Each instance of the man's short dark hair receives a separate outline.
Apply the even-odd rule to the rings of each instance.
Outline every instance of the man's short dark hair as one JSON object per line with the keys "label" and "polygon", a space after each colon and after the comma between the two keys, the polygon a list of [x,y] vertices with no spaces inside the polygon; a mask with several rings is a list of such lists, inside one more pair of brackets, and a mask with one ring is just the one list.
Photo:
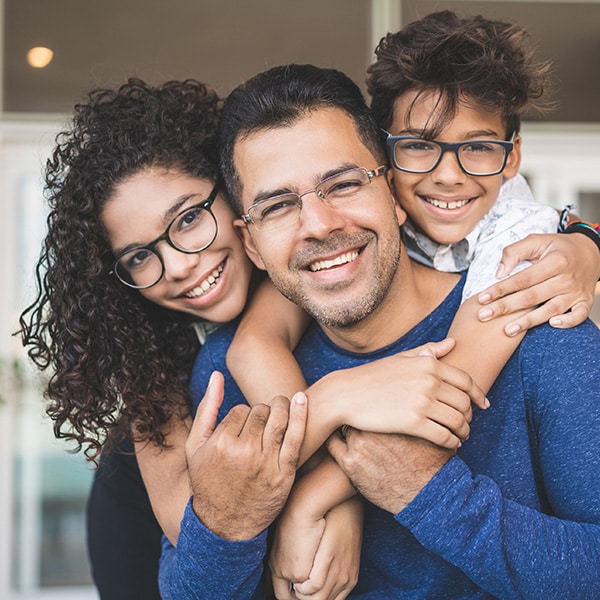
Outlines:
{"label": "man's short dark hair", "polygon": [[[380,127],[388,130],[393,120],[394,102],[402,94],[414,90],[419,94],[440,92],[439,115],[435,122],[429,122],[426,134],[433,137],[454,117],[459,101],[464,100],[477,107],[497,113],[505,123],[507,136],[519,132],[521,115],[525,109],[542,110],[550,106],[550,102],[542,103],[541,98],[548,84],[549,62],[536,62],[525,29],[517,25],[488,19],[479,16],[462,18],[450,11],[440,11],[413,22],[396,33],[389,33],[380,42],[376,50],[376,60],[368,69],[367,89],[372,98],[371,107],[375,118]],[[405,118],[410,119],[410,110]]]}
{"label": "man's short dark hair", "polygon": [[233,153],[236,141],[257,131],[290,126],[303,116],[315,110],[326,107],[338,108],[344,111],[353,119],[360,139],[382,165],[387,162],[385,149],[380,132],[358,86],[348,77],[338,70],[321,68],[311,65],[292,65],[273,67],[255,76],[239,86],[230,94],[224,104],[221,119],[219,139],[221,172],[235,210],[241,213],[241,183],[234,164]]}

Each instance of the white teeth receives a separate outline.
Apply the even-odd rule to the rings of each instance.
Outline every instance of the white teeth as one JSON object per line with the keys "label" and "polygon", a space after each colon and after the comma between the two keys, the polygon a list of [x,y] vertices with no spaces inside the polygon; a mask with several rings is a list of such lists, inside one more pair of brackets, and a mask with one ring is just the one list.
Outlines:
{"label": "white teeth", "polygon": [[424,200],[434,206],[439,208],[452,210],[455,209],[460,208],[466,205],[469,201],[468,199],[464,200],[455,201],[449,202],[444,201],[426,197]]}
{"label": "white teeth", "polygon": [[196,287],[190,291],[185,294],[186,297],[191,298],[195,298],[201,296],[214,286],[217,282],[224,268],[222,263],[218,268],[214,270],[211,274]]}
{"label": "white teeth", "polygon": [[314,272],[351,262],[357,258],[359,252],[353,251],[339,256],[334,259],[330,260],[317,261],[309,266],[309,269]]}

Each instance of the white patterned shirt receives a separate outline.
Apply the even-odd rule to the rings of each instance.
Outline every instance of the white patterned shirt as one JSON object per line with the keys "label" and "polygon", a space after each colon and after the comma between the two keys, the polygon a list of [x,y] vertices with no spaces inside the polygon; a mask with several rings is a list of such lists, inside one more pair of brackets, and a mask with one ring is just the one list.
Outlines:
{"label": "white patterned shirt", "polygon": [[[559,216],[556,210],[535,200],[524,177],[520,174],[503,182],[498,198],[490,210],[464,239],[451,245],[443,245],[433,241],[417,230],[409,220],[402,226],[403,236],[409,256],[418,262],[445,272],[459,272],[469,269],[463,293],[462,301],[479,292],[498,281],[495,274],[500,262],[504,247],[522,239],[532,233],[556,233],[559,225]],[[530,262],[522,262],[514,269],[513,274],[530,265]]]}

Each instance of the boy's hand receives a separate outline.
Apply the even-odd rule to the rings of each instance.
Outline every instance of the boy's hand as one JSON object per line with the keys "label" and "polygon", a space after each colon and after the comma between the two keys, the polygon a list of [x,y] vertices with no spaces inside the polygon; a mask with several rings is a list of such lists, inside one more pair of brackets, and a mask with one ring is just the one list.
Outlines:
{"label": "boy's hand", "polygon": [[223,398],[223,377],[214,373],[206,393],[199,407],[185,447],[193,497],[193,510],[205,526],[224,539],[235,540],[252,539],[271,524],[285,503],[294,480],[306,424],[307,410],[306,397],[298,393],[290,402],[284,397],[275,398],[271,406],[259,405],[251,408],[243,404],[233,407],[220,424],[216,425],[218,410]]}
{"label": "boy's hand", "polygon": [[564,234],[533,234],[524,239],[509,246],[504,249],[499,277],[511,272],[520,262],[527,260],[534,264],[481,292],[478,297],[480,303],[487,305],[478,312],[480,320],[485,321],[530,307],[530,312],[507,324],[505,331],[507,335],[515,335],[522,331],[546,322],[556,328],[566,328],[578,325],[589,316],[593,302],[596,283],[600,274],[600,254],[594,243],[585,236],[577,233]]}
{"label": "boy's hand", "polygon": [[[291,562],[289,570],[284,567],[285,555],[282,546],[272,552],[270,562],[273,573],[273,587],[277,598],[281,600],[297,599],[302,600],[341,600],[347,597],[357,582],[360,563],[360,552],[362,540],[363,508],[361,499],[356,496],[332,508],[323,518],[313,522],[309,525],[315,525],[314,532],[309,533],[309,537],[315,540],[317,532],[319,539],[314,548],[310,549],[303,543],[308,529],[277,529],[278,542],[286,541],[290,555],[297,561],[296,567],[303,563],[303,568],[308,565],[307,575],[301,575]],[[291,575],[283,576],[284,571]],[[309,553],[302,557],[303,552]]]}
{"label": "boy's hand", "polygon": [[[454,347],[454,340],[448,339],[441,342],[429,344],[347,370],[335,372],[329,376],[341,382],[342,389],[337,392],[344,402],[334,420],[364,431],[384,433],[403,433],[423,438],[443,447],[456,449],[469,434],[469,426],[472,416],[472,403],[486,409],[490,404],[469,374],[459,368],[437,361]],[[364,410],[365,390],[369,390],[370,397],[369,410]]]}

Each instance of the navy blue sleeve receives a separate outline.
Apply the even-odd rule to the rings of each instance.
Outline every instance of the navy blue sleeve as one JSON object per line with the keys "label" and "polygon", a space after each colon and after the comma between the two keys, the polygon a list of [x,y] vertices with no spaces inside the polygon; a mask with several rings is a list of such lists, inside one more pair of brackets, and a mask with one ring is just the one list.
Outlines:
{"label": "navy blue sleeve", "polygon": [[598,392],[600,377],[600,332],[589,322],[582,326],[545,337],[539,335],[527,336],[519,349],[520,376],[528,408],[527,415],[532,447],[538,464],[538,482],[543,508],[535,508],[504,496],[500,484],[488,477],[476,474],[457,456],[446,464],[411,503],[396,516],[397,521],[408,528],[423,546],[459,568],[473,581],[492,595],[502,598],[600,598],[600,400]]}
{"label": "navy blue sleeve", "polygon": [[190,501],[186,507],[176,548],[164,537],[159,572],[159,586],[163,600],[204,600],[208,599],[233,600],[251,600],[265,596],[261,584],[262,570],[262,560],[266,550],[266,532],[251,540],[236,542],[223,540],[202,525],[194,513]]}

